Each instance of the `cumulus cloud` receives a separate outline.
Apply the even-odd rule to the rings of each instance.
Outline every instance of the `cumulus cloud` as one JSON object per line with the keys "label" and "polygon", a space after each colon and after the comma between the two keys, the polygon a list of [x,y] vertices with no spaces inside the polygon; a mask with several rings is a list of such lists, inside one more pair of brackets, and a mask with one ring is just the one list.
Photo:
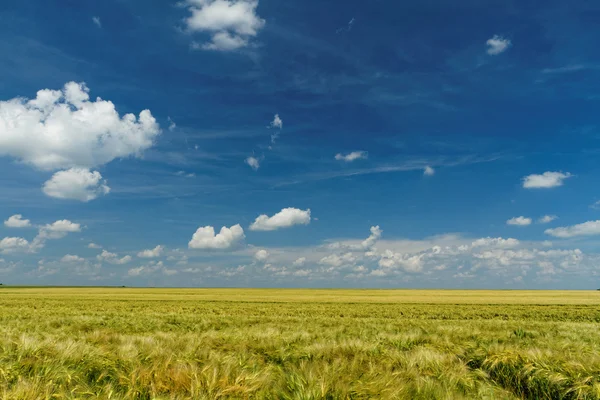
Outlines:
{"label": "cumulus cloud", "polygon": [[517,239],[509,238],[505,239],[501,237],[495,238],[488,237],[486,238],[481,238],[476,240],[471,243],[471,247],[492,247],[509,248],[518,246],[521,243]]}
{"label": "cumulus cloud", "polygon": [[322,265],[327,265],[333,267],[340,267],[346,264],[352,264],[356,261],[356,257],[350,252],[341,255],[335,254],[323,257],[318,263]]}
{"label": "cumulus cloud", "polygon": [[89,243],[87,247],[91,249],[100,249],[103,247],[99,245],[94,243]]}
{"label": "cumulus cloud", "polygon": [[224,226],[221,228],[220,233],[215,234],[215,229],[211,226],[200,227],[194,234],[188,246],[192,249],[217,250],[226,250],[234,248],[241,244],[245,238],[245,235],[242,227],[238,224],[228,228]]}
{"label": "cumulus cloud", "polygon": [[91,168],[105,164],[117,158],[137,156],[153,145],[154,140],[160,132],[159,126],[149,110],[143,110],[137,118],[134,114],[127,114],[121,117],[112,102],[98,98],[94,101],[90,101],[89,90],[84,83],[68,82],[61,91],[46,89],[38,91],[35,99],[30,100],[20,97],[5,101],[0,101],[0,155],[8,155],[42,170],[53,170],[75,168]]}
{"label": "cumulus cloud", "polygon": [[119,258],[117,254],[106,251],[108,250],[103,250],[101,254],[97,256],[97,259],[101,262],[108,262],[109,264],[118,265],[123,265],[128,263],[132,261],[132,257],[128,255],[121,258]]}
{"label": "cumulus cloud", "polygon": [[169,269],[165,267],[162,261],[156,262],[153,261],[148,264],[140,267],[132,268],[128,270],[128,277],[135,277],[139,276],[152,274],[159,271],[164,275],[169,276],[174,275],[178,273],[178,271],[173,269]]}
{"label": "cumulus cloud", "polygon": [[57,221],[51,224],[47,224],[39,228],[39,232],[37,238],[44,239],[60,239],[64,237],[69,233],[81,232],[81,225],[70,221],[65,219]]}
{"label": "cumulus cloud", "polygon": [[508,220],[505,222],[509,225],[520,226],[527,226],[531,224],[532,223],[532,219],[531,218],[527,218],[523,216],[518,216],[520,217],[515,217]]}
{"label": "cumulus cloud", "polygon": [[258,158],[251,156],[247,158],[246,157],[245,163],[249,165],[255,171],[259,169],[260,165],[260,161]]}
{"label": "cumulus cloud", "polygon": [[250,230],[255,231],[272,231],[284,228],[288,228],[297,225],[309,225],[311,218],[311,213],[310,209],[304,210],[293,208],[284,208],[278,213],[270,217],[264,214],[259,216],[250,226]]}
{"label": "cumulus cloud", "polygon": [[600,235],[600,219],[595,221],[590,221],[583,223],[571,226],[561,227],[550,229],[545,230],[546,234],[559,238],[570,238],[580,236],[587,236]]}
{"label": "cumulus cloud", "polygon": [[538,223],[544,224],[549,223],[559,218],[555,215],[545,215],[538,220]]}
{"label": "cumulus cloud", "polygon": [[378,226],[372,226],[370,229],[371,235],[361,243],[361,250],[368,250],[372,248],[375,244],[381,237],[383,232],[381,228]]}
{"label": "cumulus cloud", "polygon": [[21,214],[17,214],[8,218],[4,223],[5,226],[11,228],[24,228],[31,227],[31,222],[27,219],[23,219],[23,217]]}
{"label": "cumulus cloud", "polygon": [[42,189],[47,196],[60,199],[76,200],[84,202],[88,202],[109,193],[110,189],[107,185],[106,181],[102,179],[102,175],[97,171],[91,172],[90,170],[82,168],[71,168],[71,169],[55,173],[50,180],[45,183]]}
{"label": "cumulus cloud", "polygon": [[417,273],[422,271],[423,267],[423,254],[412,255],[399,253],[395,253],[389,250],[387,250],[380,259],[378,264],[380,268],[387,269],[401,269],[406,272],[411,273]]}
{"label": "cumulus cloud", "polygon": [[62,256],[61,262],[66,263],[80,263],[85,261],[86,260],[76,255],[72,255],[68,254],[63,257]]}
{"label": "cumulus cloud", "polygon": [[430,166],[426,166],[424,170],[424,175],[427,176],[433,176],[435,174],[435,170],[431,167]]}
{"label": "cumulus cloud", "polygon": [[188,31],[193,32],[206,32],[211,34],[211,40],[205,43],[192,45],[195,48],[207,50],[232,51],[249,45],[251,39],[255,37],[265,24],[265,20],[259,17],[256,12],[259,0],[183,0],[191,14],[185,21]]}
{"label": "cumulus cloud", "polygon": [[523,178],[523,187],[528,189],[539,188],[551,188],[558,187],[563,185],[565,179],[572,177],[571,173],[553,172],[548,171],[541,174],[534,174],[527,176]]}
{"label": "cumulus cloud", "polygon": [[5,253],[24,252],[29,251],[30,245],[28,241],[22,238],[16,237],[4,237],[0,242],[0,253]]}
{"label": "cumulus cloud", "polygon": [[339,161],[350,162],[352,162],[361,159],[367,159],[369,154],[365,151],[355,151],[345,155],[341,153],[336,154],[335,159]]}
{"label": "cumulus cloud", "polygon": [[147,249],[142,251],[137,254],[138,257],[143,258],[155,258],[159,257],[163,254],[164,248],[163,246],[159,245],[152,249]]}
{"label": "cumulus cloud", "polygon": [[270,256],[269,252],[263,249],[259,250],[254,254],[255,261],[256,260],[260,262],[265,262],[268,258]]}
{"label": "cumulus cloud", "polygon": [[497,55],[502,53],[508,49],[511,45],[511,41],[502,37],[503,36],[495,35],[486,41],[487,49],[487,53],[490,55]]}

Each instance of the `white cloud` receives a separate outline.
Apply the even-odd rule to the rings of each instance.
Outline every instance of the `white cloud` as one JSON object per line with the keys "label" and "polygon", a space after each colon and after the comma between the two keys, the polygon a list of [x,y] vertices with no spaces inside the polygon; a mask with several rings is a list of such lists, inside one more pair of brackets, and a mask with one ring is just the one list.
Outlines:
{"label": "white cloud", "polygon": [[133,155],[137,156],[153,145],[153,141],[160,132],[159,126],[149,110],[142,111],[137,119],[133,113],[120,117],[112,102],[98,98],[94,101],[90,101],[88,88],[82,83],[68,82],[61,92],[47,89],[38,91],[36,98],[29,101],[21,97],[6,101],[0,101],[0,155],[7,155],[43,170],[51,170],[66,169],[75,167],[90,168],[105,164],[117,158],[123,158]]}
{"label": "white cloud", "polygon": [[328,265],[334,267],[340,267],[344,265],[351,265],[356,261],[356,257],[350,252],[341,255],[333,254],[322,258],[319,262],[319,264],[324,265]]}
{"label": "white cloud", "polygon": [[301,267],[305,265],[306,263],[306,258],[304,257],[300,257],[293,262],[293,266],[296,267]]}
{"label": "white cloud", "polygon": [[230,51],[248,46],[252,38],[256,36],[266,22],[255,13],[258,5],[258,0],[184,0],[192,15],[185,20],[187,29],[192,32],[209,32],[212,36],[210,42],[199,44],[194,44],[193,47],[208,50]]}
{"label": "white cloud", "polygon": [[269,252],[263,249],[261,249],[256,252],[254,256],[255,259],[260,262],[265,262],[268,258],[270,256]]}
{"label": "white cloud", "polygon": [[494,36],[486,41],[487,49],[487,53],[490,55],[496,55],[500,54],[508,49],[511,45],[511,41],[502,37],[498,35],[494,35]]}
{"label": "white cloud", "polygon": [[274,119],[270,124],[271,129],[272,128],[278,128],[279,130],[275,133],[271,135],[271,143],[273,143],[274,144],[279,137],[280,136],[280,132],[283,127],[283,122],[279,115],[280,114],[275,114]]}
{"label": "white cloud", "polygon": [[165,267],[162,261],[156,262],[152,261],[147,265],[129,269],[128,272],[128,276],[135,277],[143,275],[148,275],[160,271],[165,275],[169,276],[177,274],[178,272],[177,270],[169,269]]}
{"label": "white cloud", "polygon": [[538,220],[539,223],[544,224],[549,223],[559,218],[555,215],[545,215]]}
{"label": "white cloud", "polygon": [[4,223],[5,226],[11,228],[24,228],[31,227],[31,222],[27,219],[23,219],[22,215],[21,214],[17,214],[8,218]]}
{"label": "white cloud", "polygon": [[255,170],[255,171],[259,169],[260,165],[260,162],[258,158],[252,156],[247,158],[246,157],[245,163],[249,165],[251,168]]}
{"label": "white cloud", "polygon": [[283,128],[283,122],[279,115],[280,114],[275,114],[273,121],[270,124],[271,127],[281,129]]}
{"label": "white cloud", "polygon": [[522,226],[527,226],[531,224],[533,219],[520,216],[519,217],[515,217],[508,220],[505,222],[509,225]]}
{"label": "white cloud", "polygon": [[383,232],[381,228],[378,226],[372,226],[370,229],[371,235],[361,243],[361,250],[368,250],[372,248],[375,244],[381,237]]}
{"label": "white cloud", "polygon": [[142,251],[137,254],[138,257],[143,258],[155,258],[159,257],[163,254],[164,248],[163,246],[159,245],[152,249],[147,249]]}
{"label": "white cloud", "polygon": [[81,225],[77,223],[74,223],[68,220],[60,220],[51,224],[47,224],[43,226],[39,229],[38,238],[47,239],[59,239],[65,237],[69,233],[81,232]]}
{"label": "white cloud", "polygon": [[68,254],[63,257],[62,256],[61,262],[66,263],[80,263],[85,261],[86,260],[76,255],[72,255]]}
{"label": "white cloud", "polygon": [[123,265],[128,263],[132,261],[132,257],[128,255],[121,258],[119,258],[117,254],[106,251],[108,250],[103,250],[101,254],[97,256],[97,259],[102,262],[104,261],[114,265]]}
{"label": "white cloud", "polygon": [[598,210],[600,210],[600,200],[598,201],[597,201],[591,205],[590,204],[590,208]]}
{"label": "white cloud", "polygon": [[511,238],[505,239],[501,237],[495,238],[488,237],[486,238],[481,238],[476,240],[471,243],[471,247],[491,247],[510,248],[518,246],[521,243],[517,239]]}
{"label": "white cloud", "polygon": [[310,209],[304,210],[293,208],[284,208],[278,213],[270,217],[264,214],[259,216],[250,226],[250,230],[255,231],[272,231],[284,228],[288,228],[297,225],[309,225],[311,218],[311,213]]}
{"label": "white cloud", "polygon": [[523,187],[528,189],[535,188],[552,188],[562,186],[565,179],[572,177],[571,173],[553,172],[548,171],[541,174],[534,174],[527,176],[523,178]]}
{"label": "white cloud", "polygon": [[107,182],[102,180],[102,175],[97,171],[91,172],[90,170],[82,168],[71,168],[71,169],[55,173],[50,180],[46,181],[42,189],[47,196],[60,199],[76,200],[84,202],[88,202],[95,199],[100,196],[108,194],[111,189],[107,186]]}
{"label": "white cloud", "polygon": [[399,253],[395,253],[389,250],[387,250],[383,255],[378,264],[380,268],[389,269],[401,269],[406,272],[413,273],[417,273],[422,271],[423,267],[423,255],[411,255]]}
{"label": "white cloud", "polygon": [[552,236],[560,238],[570,238],[580,236],[587,236],[600,235],[600,220],[595,221],[590,221],[572,226],[560,227],[546,230],[545,233]]}
{"label": "white cloud", "polygon": [[95,25],[100,28],[102,27],[101,21],[99,17],[95,16],[91,18],[93,19],[92,20]]}
{"label": "white cloud", "polygon": [[28,241],[22,238],[16,237],[4,237],[0,242],[0,253],[4,253],[23,252],[29,251],[30,245]]}
{"label": "white cloud", "polygon": [[426,166],[424,170],[424,175],[427,176],[433,176],[435,174],[435,170],[431,167],[430,166]]}
{"label": "white cloud", "polygon": [[87,247],[91,249],[100,249],[103,247],[99,245],[94,243],[89,243]]}
{"label": "white cloud", "polygon": [[355,151],[345,155],[340,153],[336,154],[335,159],[339,161],[350,162],[361,159],[367,159],[369,154],[365,151]]}
{"label": "white cloud", "polygon": [[243,228],[238,224],[229,228],[225,227],[222,227],[219,233],[215,235],[215,229],[211,226],[200,227],[194,234],[189,244],[189,248],[195,249],[226,250],[234,248],[240,244],[245,238]]}

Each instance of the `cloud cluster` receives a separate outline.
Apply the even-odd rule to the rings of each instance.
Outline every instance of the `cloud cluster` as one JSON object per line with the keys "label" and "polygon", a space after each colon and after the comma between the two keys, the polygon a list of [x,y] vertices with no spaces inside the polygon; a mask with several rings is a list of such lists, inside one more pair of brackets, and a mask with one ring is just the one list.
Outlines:
{"label": "cloud cluster", "polygon": [[297,225],[308,225],[311,220],[311,213],[310,209],[304,210],[293,208],[285,208],[271,217],[264,214],[259,216],[250,226],[250,231],[272,231],[284,228],[288,228]]}
{"label": "cloud cluster", "polygon": [[527,218],[523,216],[518,216],[520,217],[515,217],[508,220],[505,222],[509,225],[520,226],[526,226],[531,225],[532,221],[532,219],[531,218]]}
{"label": "cloud cluster", "polygon": [[164,248],[163,246],[159,245],[152,249],[147,249],[142,251],[137,254],[138,257],[143,258],[155,258],[159,257],[163,254]]}
{"label": "cloud cluster", "polygon": [[189,32],[206,32],[211,34],[211,41],[201,44],[195,43],[192,47],[207,50],[231,51],[248,46],[251,40],[265,24],[265,20],[259,17],[256,12],[259,0],[185,0],[184,3],[192,14],[184,21]]}
{"label": "cloud cluster", "polygon": [[554,229],[548,229],[544,232],[547,234],[559,238],[571,238],[581,236],[589,236],[600,235],[600,219],[595,221],[590,221],[575,225],[571,226],[552,228]]}
{"label": "cloud cluster", "polygon": [[547,171],[542,174],[534,174],[527,176],[523,178],[523,187],[528,189],[551,188],[558,187],[563,185],[565,180],[573,176],[570,173],[554,172]]}
{"label": "cloud cluster", "polygon": [[31,227],[31,222],[27,219],[23,219],[23,217],[21,214],[17,214],[10,217],[5,221],[4,220],[4,225],[9,228],[24,228]]}
{"label": "cloud cluster", "polygon": [[117,265],[122,265],[127,264],[132,261],[132,257],[128,255],[125,256],[120,258],[119,257],[116,253],[112,253],[106,250],[103,250],[102,253],[97,256],[98,261],[102,262],[106,262],[110,264]]}
{"label": "cloud cluster", "polygon": [[91,172],[90,170],[82,168],[71,168],[71,169],[57,172],[43,185],[42,190],[47,196],[60,199],[67,199],[88,202],[109,193],[110,189],[107,185],[106,181],[102,179],[102,175],[97,171]]}
{"label": "cloud cluster", "polygon": [[190,249],[217,250],[228,250],[239,246],[245,238],[245,235],[242,227],[238,224],[229,228],[225,227],[222,227],[219,233],[215,235],[215,229],[211,226],[202,227],[197,229],[188,245]]}

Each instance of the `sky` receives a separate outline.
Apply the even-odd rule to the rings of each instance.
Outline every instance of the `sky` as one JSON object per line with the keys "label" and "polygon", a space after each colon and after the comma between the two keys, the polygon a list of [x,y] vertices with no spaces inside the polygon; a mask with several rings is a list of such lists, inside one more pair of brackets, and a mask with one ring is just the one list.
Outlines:
{"label": "sky", "polygon": [[525,1],[365,1],[184,0],[174,1],[108,0],[101,2],[20,0],[0,3],[0,283],[15,285],[101,285],[195,287],[278,287],[590,289],[600,288],[600,142],[598,111],[600,104],[600,6],[597,2]]}

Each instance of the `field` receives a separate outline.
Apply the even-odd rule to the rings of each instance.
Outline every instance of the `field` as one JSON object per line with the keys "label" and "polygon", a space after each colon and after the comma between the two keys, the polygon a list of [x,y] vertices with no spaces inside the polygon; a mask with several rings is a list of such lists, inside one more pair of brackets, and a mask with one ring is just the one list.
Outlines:
{"label": "field", "polygon": [[439,399],[600,399],[600,292],[515,291],[335,290],[160,289],[94,288],[0,288],[0,399]]}

